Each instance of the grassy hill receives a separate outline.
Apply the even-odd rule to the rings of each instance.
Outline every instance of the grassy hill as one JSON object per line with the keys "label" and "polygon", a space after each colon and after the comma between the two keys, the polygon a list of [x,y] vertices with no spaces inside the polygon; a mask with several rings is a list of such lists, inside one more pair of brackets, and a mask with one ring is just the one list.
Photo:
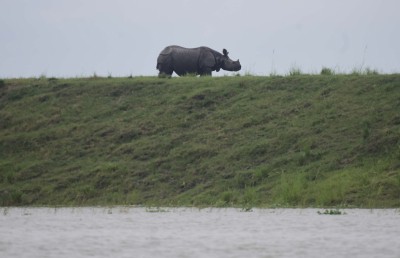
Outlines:
{"label": "grassy hill", "polygon": [[215,206],[259,206],[263,207],[298,206],[400,207],[400,75],[297,75],[293,76],[255,77],[182,78],[160,79],[155,77],[58,79],[52,78],[0,80],[0,205],[112,205],[117,204]]}

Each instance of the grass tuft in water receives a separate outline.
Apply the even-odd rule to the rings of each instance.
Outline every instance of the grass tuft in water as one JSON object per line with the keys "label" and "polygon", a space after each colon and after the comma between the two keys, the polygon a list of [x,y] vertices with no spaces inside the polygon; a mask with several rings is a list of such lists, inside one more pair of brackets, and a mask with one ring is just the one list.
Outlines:
{"label": "grass tuft in water", "polygon": [[153,213],[162,213],[169,212],[169,210],[165,208],[157,207],[146,207],[146,212]]}
{"label": "grass tuft in water", "polygon": [[326,210],[322,212],[320,211],[316,212],[320,215],[343,215],[346,213],[344,212],[343,212],[337,209],[326,209]]}

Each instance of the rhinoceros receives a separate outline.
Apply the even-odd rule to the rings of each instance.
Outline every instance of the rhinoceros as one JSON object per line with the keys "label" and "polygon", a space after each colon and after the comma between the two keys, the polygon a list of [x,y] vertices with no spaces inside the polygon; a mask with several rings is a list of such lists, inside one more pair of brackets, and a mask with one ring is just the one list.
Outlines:
{"label": "rhinoceros", "polygon": [[194,74],[202,76],[211,76],[213,71],[218,71],[221,69],[229,71],[238,71],[242,68],[239,60],[235,61],[231,60],[228,56],[228,51],[224,48],[222,54],[208,47],[188,48],[172,45],[174,46],[168,46],[162,50],[158,57],[156,67],[159,71],[159,77],[171,76],[173,72],[180,76],[188,74]]}

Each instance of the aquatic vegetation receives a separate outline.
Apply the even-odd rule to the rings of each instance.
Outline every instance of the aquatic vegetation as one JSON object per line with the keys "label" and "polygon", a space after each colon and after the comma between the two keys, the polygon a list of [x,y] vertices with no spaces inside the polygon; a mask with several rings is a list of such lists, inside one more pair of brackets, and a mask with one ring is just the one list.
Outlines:
{"label": "aquatic vegetation", "polygon": [[253,211],[252,207],[244,207],[239,211],[244,212],[253,212]]}
{"label": "aquatic vegetation", "polygon": [[160,213],[169,212],[169,210],[165,208],[157,207],[146,207],[146,212],[153,213]]}
{"label": "aquatic vegetation", "polygon": [[320,211],[316,212],[320,215],[344,215],[345,213],[337,209],[327,209],[323,212]]}

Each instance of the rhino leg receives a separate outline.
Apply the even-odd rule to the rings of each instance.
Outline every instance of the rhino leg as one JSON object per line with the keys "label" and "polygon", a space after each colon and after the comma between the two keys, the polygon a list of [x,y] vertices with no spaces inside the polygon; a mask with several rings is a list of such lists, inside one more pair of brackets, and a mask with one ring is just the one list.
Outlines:
{"label": "rhino leg", "polygon": [[212,69],[207,67],[205,69],[204,67],[200,73],[200,76],[212,76]]}
{"label": "rhino leg", "polygon": [[173,70],[170,66],[165,64],[160,63],[158,65],[157,63],[157,68],[159,71],[159,75],[157,76],[161,78],[166,77],[171,77],[173,72]]}
{"label": "rhino leg", "polygon": [[171,55],[168,53],[162,53],[170,50],[167,48],[163,50],[163,52],[158,56],[157,63],[157,67],[156,67],[159,71],[159,77],[171,77],[173,72],[172,62]]}
{"label": "rhino leg", "polygon": [[171,77],[173,72],[171,71],[172,72],[168,72],[160,71],[158,75],[159,78],[164,78],[169,77],[167,78]]}

